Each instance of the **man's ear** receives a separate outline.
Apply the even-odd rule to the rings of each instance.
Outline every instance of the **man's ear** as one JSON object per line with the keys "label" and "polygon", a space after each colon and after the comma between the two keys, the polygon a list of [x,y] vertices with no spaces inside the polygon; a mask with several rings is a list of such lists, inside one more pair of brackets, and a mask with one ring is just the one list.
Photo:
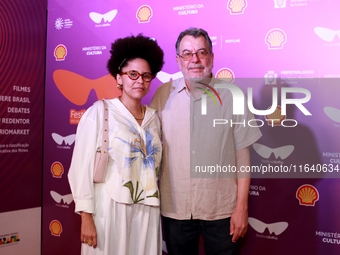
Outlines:
{"label": "man's ear", "polygon": [[212,69],[214,66],[214,53],[211,53],[212,63]]}
{"label": "man's ear", "polygon": [[177,54],[176,57],[176,61],[180,70],[181,70],[181,65],[180,58]]}

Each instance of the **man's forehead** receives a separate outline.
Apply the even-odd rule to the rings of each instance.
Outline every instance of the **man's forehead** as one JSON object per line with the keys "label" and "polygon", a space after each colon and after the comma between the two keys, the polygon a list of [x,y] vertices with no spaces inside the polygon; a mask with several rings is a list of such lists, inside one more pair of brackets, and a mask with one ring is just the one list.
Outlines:
{"label": "man's forehead", "polygon": [[208,44],[204,36],[195,37],[188,35],[187,35],[183,37],[180,43],[180,47],[179,47],[181,51],[186,50],[190,50],[194,48],[201,49],[208,48]]}

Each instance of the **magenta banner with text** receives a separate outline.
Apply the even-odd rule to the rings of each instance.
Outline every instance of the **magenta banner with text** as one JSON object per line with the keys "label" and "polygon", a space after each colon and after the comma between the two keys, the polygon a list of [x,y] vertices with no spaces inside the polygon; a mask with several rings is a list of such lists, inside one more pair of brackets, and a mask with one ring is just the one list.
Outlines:
{"label": "magenta banner with text", "polygon": [[32,1],[3,0],[0,4],[1,21],[0,38],[1,43],[0,57],[1,61],[0,80],[0,191],[0,254],[4,255],[19,254],[40,254],[41,228],[42,188],[43,134],[44,90],[44,74],[46,34],[46,12],[47,2],[42,0]]}

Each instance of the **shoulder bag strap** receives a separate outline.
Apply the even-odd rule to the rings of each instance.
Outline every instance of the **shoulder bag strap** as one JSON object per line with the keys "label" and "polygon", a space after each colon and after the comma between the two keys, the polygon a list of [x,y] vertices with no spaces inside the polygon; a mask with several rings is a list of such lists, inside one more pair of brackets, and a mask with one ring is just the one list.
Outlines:
{"label": "shoulder bag strap", "polygon": [[103,128],[102,139],[101,152],[105,154],[106,152],[107,154],[108,146],[108,132],[109,128],[108,123],[108,107],[107,103],[105,99],[102,99],[102,100],[104,107],[104,111]]}

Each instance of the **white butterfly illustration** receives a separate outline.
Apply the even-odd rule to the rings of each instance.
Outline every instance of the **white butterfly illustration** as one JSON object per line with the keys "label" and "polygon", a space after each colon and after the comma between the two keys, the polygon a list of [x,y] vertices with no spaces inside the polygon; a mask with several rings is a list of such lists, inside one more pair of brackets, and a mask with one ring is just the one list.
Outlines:
{"label": "white butterfly illustration", "polygon": [[335,108],[331,107],[324,107],[324,111],[327,116],[334,121],[340,123],[340,109]]}
{"label": "white butterfly illustration", "polygon": [[275,223],[267,224],[257,219],[250,217],[249,216],[248,221],[250,226],[255,230],[260,233],[263,233],[267,227],[268,229],[270,234],[274,233],[275,235],[279,235],[287,229],[288,225],[288,223],[286,222],[279,222]]}
{"label": "white butterfly illustration", "polygon": [[105,23],[110,22],[114,19],[117,14],[118,10],[116,9],[115,9],[103,14],[102,14],[94,12],[90,12],[89,15],[92,21],[93,21],[98,24],[100,24],[103,18]]}
{"label": "white butterfly illustration", "polygon": [[254,143],[253,146],[254,150],[262,157],[268,159],[273,152],[276,159],[277,159],[280,157],[282,160],[287,158],[294,150],[295,147],[292,145],[288,145],[276,148],[271,148],[264,145],[258,143]]}
{"label": "white butterfly illustration", "polygon": [[328,28],[320,27],[316,27],[315,26],[314,31],[318,37],[325,41],[330,42],[332,42],[337,34],[340,40],[340,30],[333,30]]}
{"label": "white butterfly illustration", "polygon": [[60,203],[62,199],[64,203],[68,204],[68,205],[72,203],[73,199],[73,198],[72,194],[68,194],[63,196],[54,191],[50,191],[50,194],[55,201],[55,202]]}
{"label": "white butterfly illustration", "polygon": [[62,144],[64,141],[66,145],[72,145],[74,143],[76,135],[74,134],[69,135],[64,137],[56,133],[52,133],[52,137],[55,142],[59,145],[63,145]]}
{"label": "white butterfly illustration", "polygon": [[156,77],[163,83],[170,81],[170,79],[175,80],[179,78],[183,77],[183,76],[182,72],[177,72],[173,74],[166,73],[166,72],[161,71],[159,72],[158,73]]}

